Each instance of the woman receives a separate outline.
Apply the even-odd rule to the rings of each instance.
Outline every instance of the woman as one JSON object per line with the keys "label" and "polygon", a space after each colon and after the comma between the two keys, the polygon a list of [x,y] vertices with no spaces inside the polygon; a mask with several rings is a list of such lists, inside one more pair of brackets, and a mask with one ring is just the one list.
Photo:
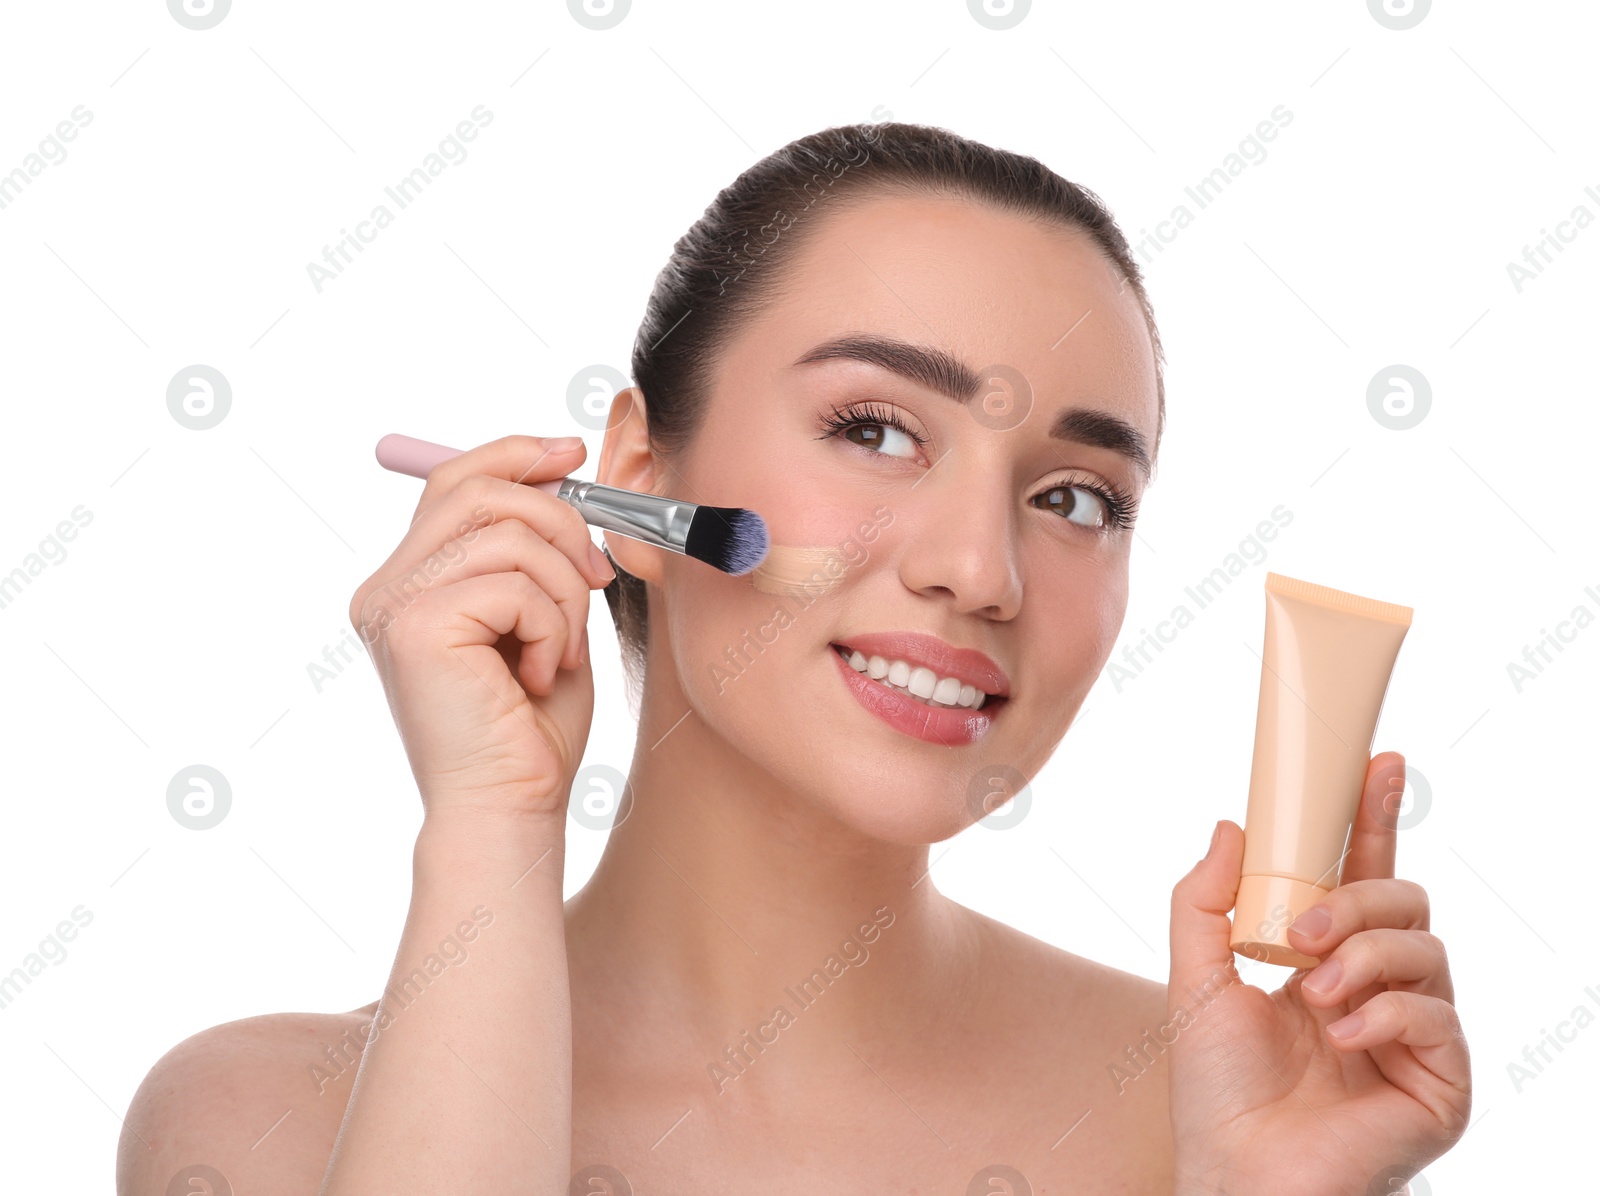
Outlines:
{"label": "woman", "polygon": [[[410,907],[390,985],[380,1001],[343,1015],[275,1015],[218,1026],[176,1047],[151,1072],[129,1112],[120,1191],[156,1196],[188,1165],[212,1166],[240,1192],[344,1194],[401,1191],[995,1191],[1306,1193],[1389,1192],[1462,1135],[1470,1077],[1446,962],[1419,886],[1393,878],[1397,753],[1373,760],[1341,886],[1291,931],[1294,946],[1325,961],[1272,994],[1239,983],[1227,942],[1244,832],[1221,821],[1206,856],[1173,888],[1170,984],[1153,983],[1051,947],[946,899],[928,877],[929,849],[995,808],[994,778],[1032,777],[1053,753],[1107,658],[1125,612],[1132,521],[1153,467],[1164,421],[1160,344],[1138,266],[1099,200],[1033,161],[926,127],[894,123],[831,129],[795,142],[739,176],[680,242],[657,282],[632,355],[635,385],[616,395],[595,477],[613,485],[761,512],[776,544],[833,548],[847,567],[783,596],[627,537],[605,536],[611,566],[573,510],[524,484],[579,471],[583,449],[521,435],[483,445],[432,470],[410,531],[350,602],[385,687],[425,804]],[[584,622],[591,589],[605,586],[640,714],[626,809],[589,884],[562,905],[565,806],[584,753],[594,701]]]}

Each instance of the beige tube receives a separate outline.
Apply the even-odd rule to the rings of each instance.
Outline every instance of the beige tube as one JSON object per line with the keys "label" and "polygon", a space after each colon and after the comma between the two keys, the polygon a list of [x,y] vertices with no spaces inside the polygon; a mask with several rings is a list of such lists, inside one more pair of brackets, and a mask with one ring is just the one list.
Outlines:
{"label": "beige tube", "polygon": [[1245,851],[1230,940],[1232,951],[1259,960],[1300,969],[1319,963],[1289,946],[1286,928],[1336,887],[1350,829],[1359,806],[1377,723],[1394,662],[1412,619],[1413,609],[1270,573],[1265,580],[1267,605],[1261,682],[1245,831]]}

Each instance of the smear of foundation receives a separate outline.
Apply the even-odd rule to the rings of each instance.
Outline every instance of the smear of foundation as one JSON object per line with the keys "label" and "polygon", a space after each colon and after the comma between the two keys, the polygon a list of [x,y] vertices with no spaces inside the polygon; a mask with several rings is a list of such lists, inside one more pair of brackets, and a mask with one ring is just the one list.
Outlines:
{"label": "smear of foundation", "polygon": [[817,596],[824,593],[844,577],[846,570],[845,553],[837,548],[772,545],[764,562],[749,574],[753,586],[764,593],[803,596]]}

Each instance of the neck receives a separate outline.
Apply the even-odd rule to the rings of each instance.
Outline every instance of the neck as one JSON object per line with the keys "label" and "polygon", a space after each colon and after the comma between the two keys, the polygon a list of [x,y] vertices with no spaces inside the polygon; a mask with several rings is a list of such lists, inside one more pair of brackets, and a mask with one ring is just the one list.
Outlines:
{"label": "neck", "polygon": [[[575,1011],[600,994],[639,994],[608,1014],[608,1040],[636,1061],[653,1058],[679,1074],[757,1065],[767,1076],[838,1065],[802,1025],[827,1026],[827,1036],[886,1044],[887,1037],[914,1036],[931,1020],[968,1000],[976,976],[976,919],[937,892],[928,873],[928,845],[890,843],[862,836],[808,797],[797,794],[713,733],[676,693],[668,699],[646,687],[629,781],[633,806],[621,825],[614,827],[592,878],[568,903],[568,943]],[[781,1044],[803,1035],[814,1045],[805,1049]]]}

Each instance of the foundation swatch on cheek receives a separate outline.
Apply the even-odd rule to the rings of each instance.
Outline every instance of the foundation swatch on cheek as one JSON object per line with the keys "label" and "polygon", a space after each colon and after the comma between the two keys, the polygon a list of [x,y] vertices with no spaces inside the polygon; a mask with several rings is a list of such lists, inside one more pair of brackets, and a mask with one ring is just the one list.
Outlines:
{"label": "foundation swatch on cheek", "polygon": [[754,588],[768,594],[813,596],[822,594],[843,578],[846,570],[845,554],[839,548],[772,545],[764,562],[749,575]]}

